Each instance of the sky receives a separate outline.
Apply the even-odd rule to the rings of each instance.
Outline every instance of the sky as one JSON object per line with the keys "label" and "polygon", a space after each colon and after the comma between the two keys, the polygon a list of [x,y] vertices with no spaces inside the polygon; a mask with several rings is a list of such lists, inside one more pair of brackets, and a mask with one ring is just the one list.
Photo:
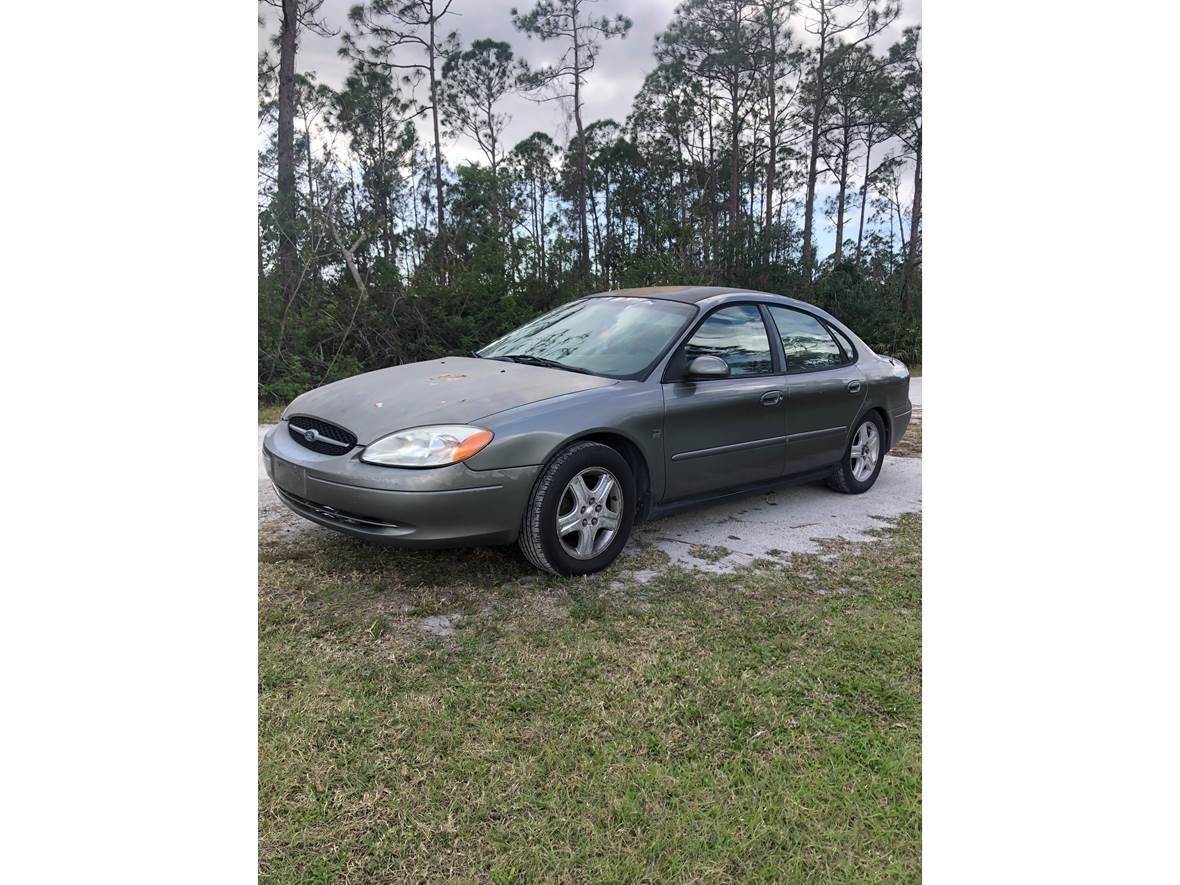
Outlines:
{"label": "sky", "polygon": [[[603,42],[595,69],[588,76],[584,93],[584,123],[607,118],[623,124],[647,73],[655,66],[652,50],[655,36],[667,27],[679,0],[600,0],[590,6],[594,14],[613,16],[622,12],[634,22],[627,37]],[[538,67],[557,59],[559,44],[530,40],[512,26],[510,11],[513,6],[527,12],[534,0],[454,0],[451,14],[444,21],[445,32],[458,31],[465,46],[476,39],[489,38],[508,42],[517,56]],[[573,126],[556,101],[536,102],[522,96],[511,96],[503,102],[503,111],[511,117],[504,136],[509,147],[539,129],[563,147],[567,144]],[[338,56],[340,36],[324,38],[306,31],[302,36],[295,66],[300,73],[315,71],[320,81],[339,89],[350,65]],[[871,42],[880,51],[898,39],[903,28],[921,23],[921,0],[902,0],[903,10],[897,21]],[[346,30],[348,10],[359,0],[325,0],[319,15],[332,29]],[[451,166],[469,160],[482,160],[482,154],[471,140],[463,138],[444,143],[444,153]],[[278,27],[278,11],[265,3],[258,6],[264,23],[258,34],[259,49],[267,48]],[[831,252],[835,233],[817,211],[817,237],[820,255]],[[817,207],[831,189],[821,186]],[[796,25],[796,37],[806,37]]]}

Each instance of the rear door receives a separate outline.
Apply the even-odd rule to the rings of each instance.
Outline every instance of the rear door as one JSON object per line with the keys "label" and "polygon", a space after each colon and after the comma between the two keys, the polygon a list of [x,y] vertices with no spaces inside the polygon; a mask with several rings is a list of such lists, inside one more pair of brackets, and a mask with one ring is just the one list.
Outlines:
{"label": "rear door", "polygon": [[825,324],[812,314],[786,307],[770,306],[769,313],[782,344],[785,358],[787,399],[786,420],[786,472],[795,473],[835,464],[842,456],[851,424],[858,415],[867,393],[864,376],[856,364],[856,354],[848,351],[852,344],[840,345]]}
{"label": "rear door", "polygon": [[[772,353],[768,332],[757,304],[723,306],[709,315],[670,362],[670,376],[664,384],[666,483],[664,500],[676,499],[779,477],[785,469],[784,376],[775,374],[776,358]],[[690,360],[701,355],[719,356],[729,365],[731,376],[719,379],[687,380],[677,377]]]}

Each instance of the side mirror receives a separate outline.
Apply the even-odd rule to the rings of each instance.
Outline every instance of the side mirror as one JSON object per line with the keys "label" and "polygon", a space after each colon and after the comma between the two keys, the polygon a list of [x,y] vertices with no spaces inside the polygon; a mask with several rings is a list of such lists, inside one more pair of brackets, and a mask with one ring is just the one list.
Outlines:
{"label": "side mirror", "polygon": [[700,355],[691,360],[687,368],[686,375],[687,379],[710,379],[727,378],[730,374],[730,370],[726,362],[717,356],[707,355]]}

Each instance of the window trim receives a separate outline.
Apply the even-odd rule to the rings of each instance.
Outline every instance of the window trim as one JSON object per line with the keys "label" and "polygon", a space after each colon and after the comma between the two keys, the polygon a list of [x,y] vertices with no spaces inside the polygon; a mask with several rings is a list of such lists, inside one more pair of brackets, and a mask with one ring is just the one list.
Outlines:
{"label": "window trim", "polygon": [[770,311],[771,304],[759,302],[759,306],[771,345],[772,353],[772,362],[775,375],[787,375],[787,361],[784,347]]}
{"label": "window trim", "polygon": [[[796,308],[792,306],[777,304],[767,304],[766,308],[767,318],[772,325],[774,332],[773,338],[777,340],[783,359],[783,375],[800,375],[828,371],[843,368],[856,362],[855,352],[850,360],[841,343],[825,320],[807,311]],[[842,359],[839,364],[822,368],[805,368],[793,369],[789,368],[781,334],[775,322],[771,308],[778,308],[782,310],[794,311],[812,319],[828,334],[830,339],[835,345]]]}
{"label": "window trim", "polygon": [[[778,335],[777,328],[769,324],[769,315],[764,303],[756,301],[732,301],[719,304],[702,314],[675,346],[662,374],[660,383],[703,383],[725,381],[763,379],[784,374],[785,359],[782,352],[781,340]],[[716,312],[733,307],[753,307],[757,309],[761,318],[770,349],[771,361],[771,371],[766,373],[743,375],[730,375],[724,378],[705,378],[691,379],[673,376],[673,368],[678,362],[691,339]]]}

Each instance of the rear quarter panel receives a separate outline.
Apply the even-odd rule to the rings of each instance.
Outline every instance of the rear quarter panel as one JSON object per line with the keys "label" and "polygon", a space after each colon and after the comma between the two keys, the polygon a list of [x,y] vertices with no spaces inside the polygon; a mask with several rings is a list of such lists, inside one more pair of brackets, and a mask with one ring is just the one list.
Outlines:
{"label": "rear quarter panel", "polygon": [[859,364],[865,375],[868,392],[864,406],[865,412],[876,407],[888,415],[890,443],[891,448],[901,436],[908,424],[912,406],[909,399],[909,371],[900,361],[870,353],[861,359]]}

